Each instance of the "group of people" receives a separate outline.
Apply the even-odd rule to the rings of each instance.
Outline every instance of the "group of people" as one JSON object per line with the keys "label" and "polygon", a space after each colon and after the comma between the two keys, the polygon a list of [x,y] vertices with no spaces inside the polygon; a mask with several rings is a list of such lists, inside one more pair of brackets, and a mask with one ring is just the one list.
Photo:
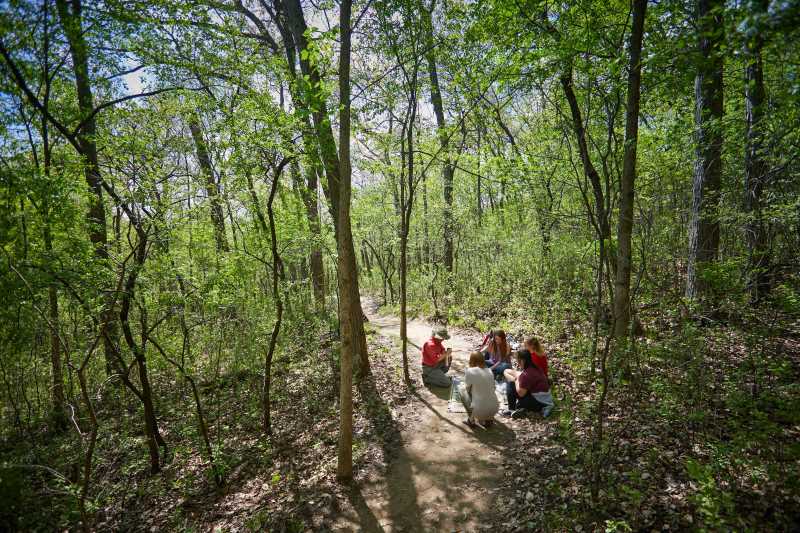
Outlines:
{"label": "group of people", "polygon": [[[459,385],[459,393],[468,413],[465,423],[471,427],[491,425],[500,407],[495,391],[496,380],[504,382],[508,408],[501,415],[519,418],[531,411],[539,411],[546,418],[554,407],[548,376],[548,360],[540,341],[533,337],[526,338],[523,349],[515,351],[510,347],[505,331],[497,329],[492,331],[485,337],[479,350],[470,353],[468,367],[465,371],[464,379]],[[431,338],[422,347],[422,370],[423,382],[430,386],[450,387],[452,383],[451,377],[447,375],[452,359],[452,349],[444,347],[443,342],[450,338],[445,328],[433,329]]]}

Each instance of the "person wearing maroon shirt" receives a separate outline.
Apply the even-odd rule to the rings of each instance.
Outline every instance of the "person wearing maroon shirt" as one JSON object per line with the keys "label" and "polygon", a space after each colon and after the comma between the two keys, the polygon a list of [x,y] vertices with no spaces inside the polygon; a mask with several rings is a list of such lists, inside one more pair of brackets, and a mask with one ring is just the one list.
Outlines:
{"label": "person wearing maroon shirt", "polygon": [[550,406],[537,400],[536,396],[542,394],[549,395],[549,383],[547,378],[539,367],[532,362],[531,353],[526,350],[517,351],[517,360],[520,371],[511,369],[505,370],[504,375],[506,379],[506,395],[508,403],[508,408],[502,415],[517,418],[525,415],[526,410],[541,411]]}
{"label": "person wearing maroon shirt", "polygon": [[424,383],[430,386],[449,387],[451,384],[451,378],[445,374],[449,369],[451,358],[451,349],[443,346],[442,341],[450,338],[445,328],[439,328],[432,331],[432,336],[424,345],[422,349],[422,378]]}

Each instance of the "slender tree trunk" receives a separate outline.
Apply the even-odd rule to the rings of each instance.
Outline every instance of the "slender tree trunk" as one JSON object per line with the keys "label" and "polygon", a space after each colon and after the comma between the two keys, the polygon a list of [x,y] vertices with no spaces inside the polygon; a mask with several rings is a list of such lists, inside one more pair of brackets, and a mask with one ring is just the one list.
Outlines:
{"label": "slender tree trunk", "polygon": [[[745,193],[744,210],[748,217],[745,228],[748,251],[748,286],[752,301],[757,303],[768,293],[770,288],[768,279],[769,257],[767,246],[767,234],[762,215],[762,198],[768,169],[764,156],[764,144],[762,122],[766,97],[763,74],[762,50],[764,42],[764,34],[757,31],[754,36],[745,38],[744,52],[745,62],[745,108],[746,128],[745,167]],[[754,4],[760,13],[765,13],[767,8],[765,0],[758,0]]]}
{"label": "slender tree trunk", "polygon": [[478,126],[477,131],[477,169],[478,167],[476,183],[476,201],[477,223],[478,227],[481,227],[482,223],[482,217],[483,213],[481,195],[482,195],[481,186],[481,150],[482,130],[481,126]]}
{"label": "slender tree trunk", "polygon": [[135,341],[129,321],[130,308],[134,297],[137,278],[146,258],[147,236],[143,230],[136,228],[139,240],[136,244],[134,256],[135,263],[126,279],[120,310],[120,320],[124,337],[135,358],[141,389],[140,399],[143,406],[147,441],[150,458],[151,473],[156,475],[161,469],[161,461],[159,455],[159,447],[163,448],[165,458],[167,454],[167,445],[160,434],[153,399],[152,389],[149,379],[146,356],[143,344],[139,344]]}
{"label": "slender tree trunk", "polygon": [[[52,374],[52,412],[55,425],[58,429],[66,429],[67,423],[65,407],[64,384],[63,373],[61,363],[61,341],[59,331],[59,319],[58,292],[55,282],[51,282],[48,288],[51,370]],[[49,27],[48,2],[44,2],[43,7],[44,29],[44,61],[43,84],[44,88],[43,103],[44,108],[49,110],[50,90],[49,57]],[[43,114],[41,121],[42,148],[43,154],[43,172],[45,179],[49,184],[52,155],[49,133],[49,124],[47,119]],[[50,256],[53,252],[53,246],[50,219],[50,209],[49,200],[44,200],[42,212],[44,223],[43,235],[46,254]]]}
{"label": "slender tree trunk", "polygon": [[[305,169],[306,182],[305,187],[301,189],[301,194],[305,207],[310,232],[316,240],[321,240],[321,228],[318,207],[318,199],[317,192],[318,188],[317,167],[311,163],[314,159],[310,157]],[[315,241],[309,256],[309,260],[313,293],[318,310],[322,311],[325,307],[325,283],[322,252],[319,244]]]}
{"label": "slender tree trunk", "polygon": [[229,251],[229,247],[225,229],[225,219],[218,185],[215,178],[208,149],[203,135],[199,119],[195,115],[191,115],[189,119],[189,127],[195,145],[196,153],[200,169],[205,178],[205,189],[211,205],[210,211],[212,224],[214,228],[216,247],[218,252],[225,252]]}
{"label": "slender tree trunk", "polygon": [[283,313],[283,302],[278,285],[283,265],[278,250],[273,204],[282,170],[289,159],[284,159],[275,170],[267,204],[270,236],[270,246],[272,258],[272,295],[275,302],[276,316],[264,362],[264,373],[262,393],[262,429],[268,435],[272,435],[271,416],[271,400],[270,396],[271,382],[271,368],[275,350],[281,326]]}
{"label": "slender tree trunk", "polygon": [[[61,363],[61,343],[58,330],[59,324],[58,294],[55,283],[51,283],[48,288],[50,340],[51,369],[52,375],[52,407],[53,419],[57,428],[62,429],[66,427],[66,420],[63,373]],[[52,239],[49,221],[45,221],[44,238],[45,249],[48,254],[52,254]]]}
{"label": "slender tree trunk", "polygon": [[422,7],[421,12],[426,33],[426,56],[431,86],[431,103],[434,109],[441,152],[444,158],[442,169],[444,208],[443,213],[444,253],[444,263],[448,272],[452,274],[454,261],[453,246],[453,222],[452,218],[453,198],[453,186],[454,166],[449,156],[448,143],[443,105],[438,75],[433,35],[432,15],[433,5],[430,10]]}
{"label": "slender tree trunk", "polygon": [[422,189],[423,211],[423,260],[426,268],[430,265],[431,261],[430,236],[428,221],[429,213],[428,204],[427,181],[427,175],[423,174],[422,179]]}
{"label": "slender tree trunk", "polygon": [[719,246],[719,223],[716,212],[719,206],[722,168],[722,120],[724,111],[723,104],[723,54],[721,48],[724,42],[724,23],[723,18],[724,2],[720,0],[697,0],[697,26],[700,56],[698,60],[695,87],[696,106],[695,113],[696,137],[696,157],[693,181],[691,218],[690,222],[686,296],[691,299],[702,297],[707,292],[702,273],[704,265],[716,260]]}
{"label": "slender tree trunk", "polygon": [[630,280],[632,261],[632,236],[635,189],[641,73],[641,53],[647,0],[632,0],[633,17],[629,48],[630,58],[627,98],[625,146],[621,184],[620,212],[618,226],[618,253],[615,285],[616,285],[614,305],[615,319],[615,336],[621,338],[626,336],[629,328],[631,311],[630,292]]}
{"label": "slender tree trunk", "polygon": [[403,163],[408,165],[405,173],[401,172],[400,187],[400,201],[401,213],[400,242],[400,333],[402,348],[402,355],[404,379],[407,384],[411,383],[408,360],[408,348],[407,325],[408,321],[407,302],[408,238],[410,231],[410,223],[413,206],[414,186],[414,167],[413,132],[416,115],[416,66],[412,77],[410,91],[408,121],[403,128],[403,134],[405,138],[402,144],[406,155],[403,159]]}
{"label": "slender tree trunk", "polygon": [[331,188],[338,185],[338,242],[339,253],[337,267],[340,288],[339,313],[342,337],[340,383],[340,431],[338,447],[337,478],[346,483],[352,479],[352,432],[353,426],[352,369],[354,355],[358,353],[358,332],[363,330],[360,303],[357,307],[348,295],[358,294],[358,283],[350,221],[351,172],[350,149],[350,102],[351,0],[342,0],[340,4],[340,28],[341,48],[339,62],[340,125],[339,126],[339,182],[329,184]]}
{"label": "slender tree trunk", "polygon": [[590,183],[594,193],[596,216],[600,230],[600,239],[610,239],[611,234],[609,221],[605,206],[604,192],[599,175],[591,160],[582,116],[574,90],[572,65],[568,64],[559,79],[570,108],[573,127],[576,137],[580,156],[584,172]]}

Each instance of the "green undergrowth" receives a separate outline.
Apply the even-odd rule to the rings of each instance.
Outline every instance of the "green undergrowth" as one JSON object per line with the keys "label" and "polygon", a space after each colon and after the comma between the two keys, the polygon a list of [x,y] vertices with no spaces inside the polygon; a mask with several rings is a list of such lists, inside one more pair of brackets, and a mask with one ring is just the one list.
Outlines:
{"label": "green undergrowth", "polygon": [[[533,434],[545,432],[538,455],[510,453],[508,489],[519,494],[500,511],[521,515],[521,528],[552,531],[573,530],[629,531],[648,530],[790,530],[800,522],[800,335],[796,328],[793,285],[777,291],[759,310],[738,299],[747,297],[742,291],[720,292],[710,312],[686,307],[677,294],[644,295],[638,316],[642,327],[629,347],[611,342],[607,359],[608,393],[604,408],[602,440],[597,437],[597,415],[602,382],[600,361],[608,326],[601,321],[596,351],[592,333],[590,297],[576,287],[543,291],[534,289],[505,293],[503,298],[486,297],[488,290],[449,293],[446,307],[422,297],[409,302],[409,315],[485,332],[497,326],[516,336],[535,335],[543,339],[550,358],[552,384],[558,408],[549,421],[528,420]],[[525,470],[538,480],[522,489],[516,480]],[[527,488],[532,488],[533,500],[526,499]]]}
{"label": "green undergrowth", "polygon": [[[223,361],[240,361],[238,366],[196,376],[212,443],[214,463],[206,456],[198,428],[191,391],[179,376],[162,373],[152,381],[160,430],[170,449],[161,473],[150,475],[140,405],[134,396],[112,387],[96,400],[99,428],[88,501],[94,531],[142,530],[174,531],[241,530],[300,531],[329,527],[336,506],[319,504],[341,498],[335,476],[338,429],[339,362],[335,334],[327,323],[312,324],[288,323],[272,365],[272,438],[261,431],[261,349],[254,349],[251,354],[227,352],[237,346],[223,347]],[[67,530],[80,522],[77,500],[81,484],[83,448],[73,426],[60,434],[45,434],[33,427],[27,436],[5,435],[0,448],[0,530],[41,531]],[[389,440],[397,438],[389,414],[370,392],[363,395],[356,387],[353,453],[356,476],[370,465]],[[375,389],[398,389],[403,377],[385,352],[373,354]],[[225,486],[217,489],[212,478],[215,471],[225,478]],[[79,411],[75,417],[82,429],[87,427],[85,414]]]}

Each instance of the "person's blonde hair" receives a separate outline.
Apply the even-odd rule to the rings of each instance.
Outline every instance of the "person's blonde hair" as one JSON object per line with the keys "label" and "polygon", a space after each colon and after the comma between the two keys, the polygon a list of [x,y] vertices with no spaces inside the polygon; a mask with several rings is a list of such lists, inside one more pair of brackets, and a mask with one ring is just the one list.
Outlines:
{"label": "person's blonde hair", "polygon": [[485,362],[484,357],[482,353],[477,351],[470,352],[469,363],[469,367],[474,367],[485,368]]}
{"label": "person's blonde hair", "polygon": [[544,351],[538,339],[534,337],[528,337],[525,341],[525,345],[529,347],[533,348],[533,350],[536,354],[541,355]]}

